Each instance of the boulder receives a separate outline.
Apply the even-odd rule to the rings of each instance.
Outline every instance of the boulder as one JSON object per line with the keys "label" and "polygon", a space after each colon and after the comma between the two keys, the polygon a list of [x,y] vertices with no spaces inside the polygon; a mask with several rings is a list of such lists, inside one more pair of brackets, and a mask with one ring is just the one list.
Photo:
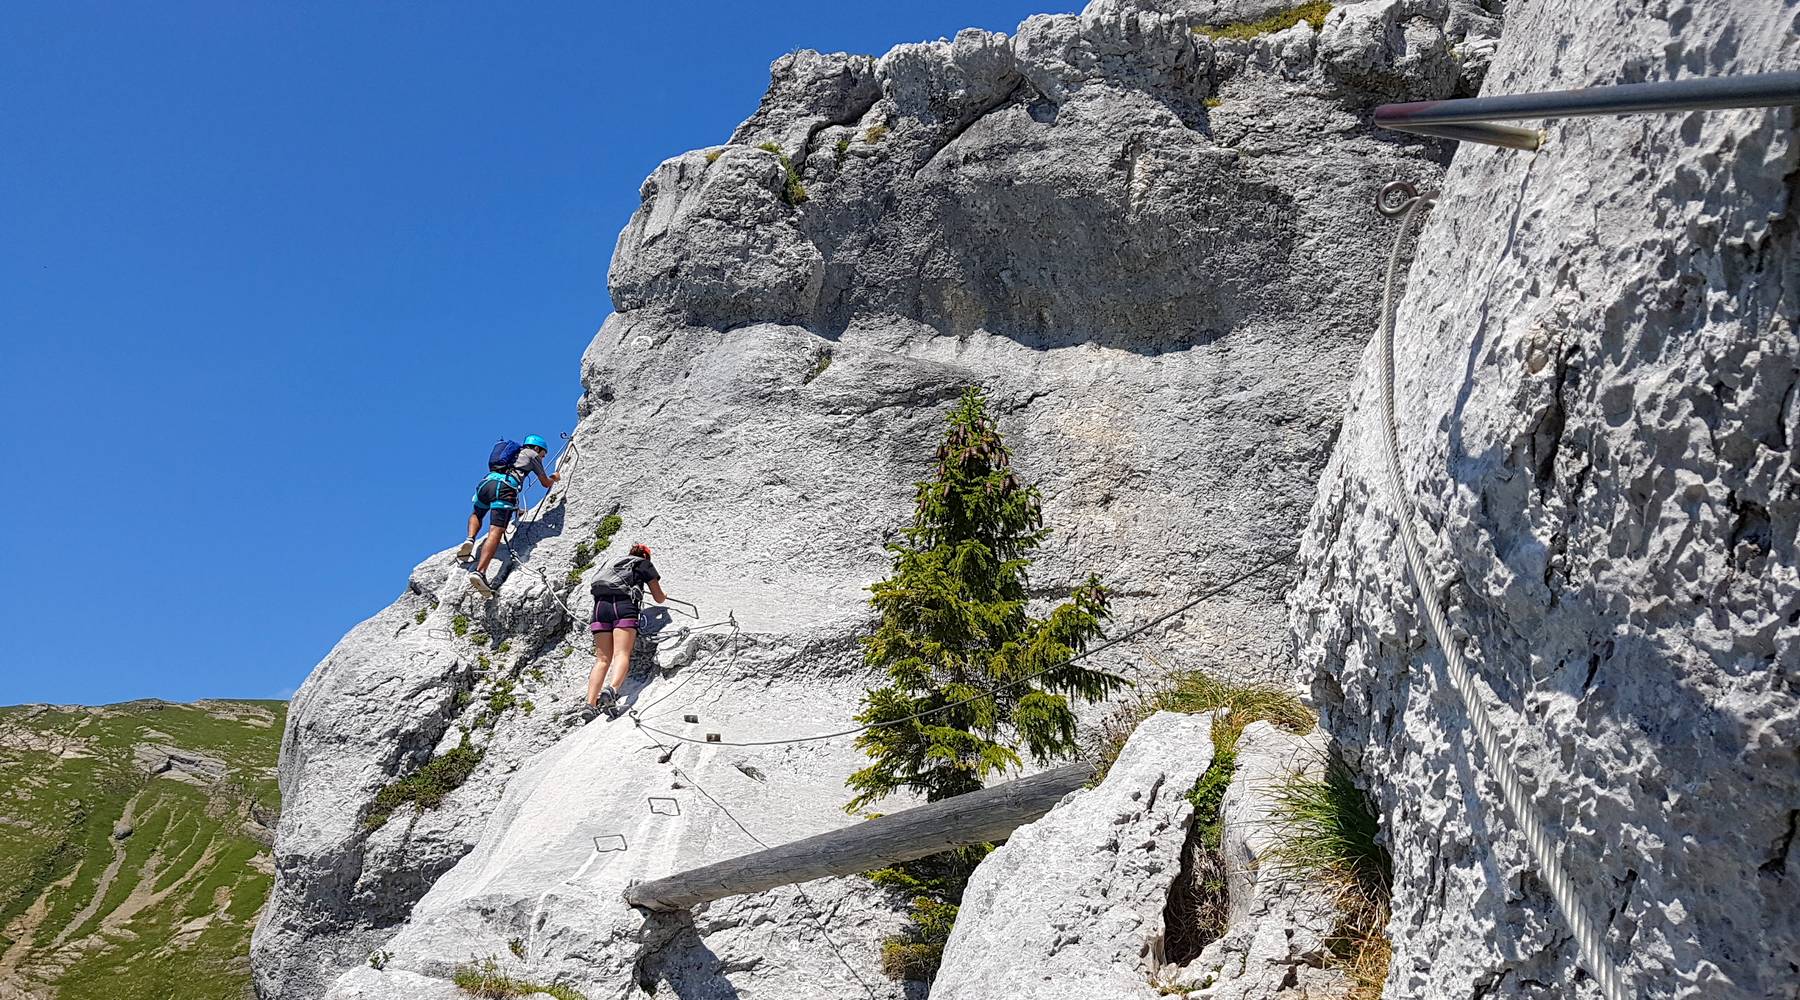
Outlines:
{"label": "boulder", "polygon": [[1184,798],[1211,761],[1210,716],[1166,713],[1155,714],[1138,727],[1099,786],[1072,793],[1042,818],[1020,828],[982,863],[970,880],[931,995],[935,1000],[970,1000],[1003,996],[1023,1000],[1077,997],[1099,1000],[1158,997],[1150,979],[1161,965],[1164,912],[1194,808]]}

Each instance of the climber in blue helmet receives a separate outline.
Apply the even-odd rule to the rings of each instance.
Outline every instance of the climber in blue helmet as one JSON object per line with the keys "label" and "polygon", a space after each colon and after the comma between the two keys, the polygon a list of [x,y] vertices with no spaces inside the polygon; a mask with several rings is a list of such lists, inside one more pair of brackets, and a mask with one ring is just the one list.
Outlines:
{"label": "climber in blue helmet", "polygon": [[501,439],[490,452],[488,474],[480,483],[472,499],[473,509],[468,521],[468,536],[457,552],[458,561],[468,561],[476,550],[476,538],[485,515],[490,529],[482,546],[478,563],[469,575],[471,584],[488,597],[494,593],[485,576],[486,569],[496,552],[514,514],[519,508],[519,496],[528,476],[535,475],[546,490],[559,480],[559,475],[546,472],[543,462],[548,450],[545,439],[534,434],[525,437],[521,444]]}

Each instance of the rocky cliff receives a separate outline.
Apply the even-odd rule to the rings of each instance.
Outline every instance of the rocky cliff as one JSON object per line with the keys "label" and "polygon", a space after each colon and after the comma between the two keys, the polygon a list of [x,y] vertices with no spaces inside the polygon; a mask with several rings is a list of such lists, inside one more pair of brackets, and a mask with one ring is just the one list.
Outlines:
{"label": "rocky cliff", "polygon": [[[904,522],[948,403],[970,383],[990,388],[1020,468],[1043,484],[1052,538],[1032,582],[1049,599],[1092,570],[1117,590],[1120,624],[1140,621],[1307,538],[1297,572],[1283,568],[1208,602],[1102,661],[1141,679],[1192,667],[1239,679],[1305,677],[1378,802],[1397,857],[1393,996],[1537,996],[1574,982],[1569,950],[1460,744],[1455,713],[1429,675],[1376,493],[1361,366],[1392,226],[1372,210],[1375,189],[1396,177],[1438,187],[1449,148],[1371,128],[1374,103],[1473,93],[1500,38],[1496,12],[1469,0],[1366,0],[1284,18],[1277,3],[1096,0],[1082,14],[1031,17],[1009,36],[976,31],[871,57],[800,52],[777,60],[763,103],[724,145],[673,157],[648,178],[610,269],[615,312],[588,346],[568,477],[518,532],[497,600],[479,601],[446,550],[419,564],[398,602],[349,633],[296,695],[283,747],[278,880],[255,945],[263,997],[455,997],[451,979],[470,962],[594,999],[666,991],[682,997],[919,996],[880,975],[876,947],[899,924],[902,901],[853,878],[722,901],[681,919],[636,913],[618,899],[624,884],[839,826],[855,751],[842,741],[735,747],[844,728],[870,678],[859,663],[865,587],[887,569],[881,543]],[[1408,457],[1445,566],[1461,565],[1462,609],[1497,695],[1561,808],[1551,819],[1597,841],[1576,872],[1622,915],[1613,933],[1648,949],[1634,976],[1761,988],[1776,971],[1723,945],[1754,922],[1758,955],[1793,931],[1777,764],[1793,765],[1793,404],[1789,116],[1761,114],[1570,126],[1547,154],[1458,151],[1402,313]],[[1772,15],[1712,1],[1646,14],[1541,2],[1513,18],[1500,48],[1506,89],[1752,68],[1790,58]],[[583,569],[637,539],[653,544],[670,593],[699,605],[644,639],[626,698],[648,728],[570,716],[589,666]],[[1717,798],[1756,814],[1730,831],[1693,817]],[[1673,850],[1695,856],[1693,894],[1663,873]],[[1690,927],[1699,912],[1736,915],[1710,939]],[[958,936],[1002,942],[974,921]]]}
{"label": "rocky cliff", "polygon": [[[1800,598],[1800,427],[1795,184],[1800,164],[1792,108],[1555,122],[1537,155],[1479,147],[1459,149],[1421,234],[1396,325],[1402,475],[1419,509],[1418,529],[1487,703],[1633,996],[1791,998],[1800,976],[1800,872],[1793,841],[1800,808]],[[1566,931],[1506,816],[1436,651],[1426,647],[1405,576],[1385,488],[1374,355],[1368,357],[1307,531],[1292,605],[1300,662],[1326,722],[1378,797],[1396,861],[1392,996],[1593,996]],[[1793,3],[1674,3],[1645,15],[1636,4],[1555,2],[1513,8],[1487,87],[1501,93],[1692,75],[1790,70],[1800,57]]]}

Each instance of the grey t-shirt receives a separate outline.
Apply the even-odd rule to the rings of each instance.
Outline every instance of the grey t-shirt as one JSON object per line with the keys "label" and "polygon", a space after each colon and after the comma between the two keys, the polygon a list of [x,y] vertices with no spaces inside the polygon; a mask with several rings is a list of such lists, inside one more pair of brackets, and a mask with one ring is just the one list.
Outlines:
{"label": "grey t-shirt", "polygon": [[549,478],[537,449],[533,447],[521,447],[513,463],[512,474],[523,483],[528,482],[533,474],[544,479]]}

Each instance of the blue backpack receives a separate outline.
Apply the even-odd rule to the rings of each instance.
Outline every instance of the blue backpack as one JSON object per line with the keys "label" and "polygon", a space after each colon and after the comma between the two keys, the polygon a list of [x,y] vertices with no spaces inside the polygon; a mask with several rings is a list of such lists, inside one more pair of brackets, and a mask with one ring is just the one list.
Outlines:
{"label": "blue backpack", "polygon": [[491,450],[488,462],[488,468],[490,472],[513,472],[515,460],[523,446],[518,442],[503,438],[497,441]]}

